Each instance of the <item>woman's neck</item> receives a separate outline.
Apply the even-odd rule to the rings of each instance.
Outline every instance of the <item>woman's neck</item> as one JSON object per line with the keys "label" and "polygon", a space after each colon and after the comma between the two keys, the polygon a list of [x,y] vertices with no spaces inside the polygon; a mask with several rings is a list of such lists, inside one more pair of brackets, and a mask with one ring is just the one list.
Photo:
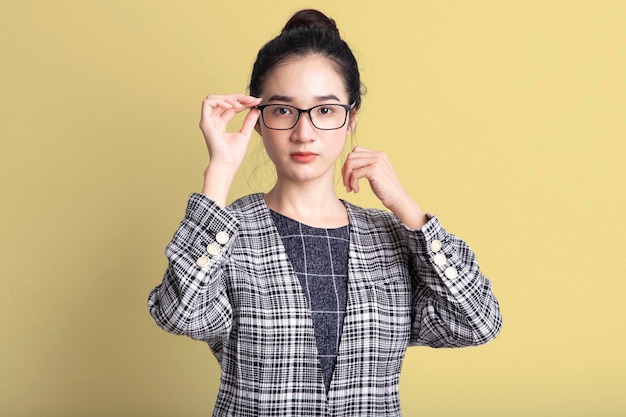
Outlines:
{"label": "woman's neck", "polygon": [[349,221],[345,206],[338,198],[333,187],[325,184],[288,184],[278,181],[272,189],[264,197],[267,207],[283,215],[313,227],[334,228],[347,225]]}

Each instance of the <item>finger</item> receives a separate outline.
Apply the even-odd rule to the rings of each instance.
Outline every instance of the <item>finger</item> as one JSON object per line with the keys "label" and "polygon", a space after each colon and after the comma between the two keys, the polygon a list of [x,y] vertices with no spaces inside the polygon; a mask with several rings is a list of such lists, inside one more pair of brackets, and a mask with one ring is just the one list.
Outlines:
{"label": "finger", "polygon": [[360,188],[357,181],[361,178],[360,173],[360,168],[354,165],[354,163],[350,161],[346,161],[346,162],[342,168],[342,172],[343,182],[347,192],[354,191],[356,194]]}
{"label": "finger", "polygon": [[205,100],[224,100],[226,99],[238,101],[244,103],[248,102],[253,101],[258,98],[253,96],[241,94],[232,94],[222,95],[210,94],[206,96]]}
{"label": "finger", "polygon": [[259,98],[254,98],[250,97],[251,99],[244,102],[239,101],[231,97],[228,97],[223,100],[230,106],[222,112],[221,116],[229,120],[233,118],[236,114],[245,110],[253,107],[259,104],[263,100]]}
{"label": "finger", "polygon": [[[364,166],[368,163],[363,157],[355,154],[353,150],[348,156],[342,167],[342,173],[343,183],[346,188],[347,192],[353,191],[358,192],[354,190],[353,185],[354,184],[353,175],[354,170]],[[357,180],[357,189],[358,187],[358,178]]]}
{"label": "finger", "polygon": [[227,109],[229,108],[242,109],[255,106],[259,104],[262,100],[262,99],[250,96],[240,95],[228,95],[224,96],[216,95],[208,95],[203,102],[203,107],[208,105],[212,108],[218,108]]}
{"label": "finger", "polygon": [[347,156],[342,167],[341,172],[343,184],[347,191],[347,192],[351,192],[350,183],[350,175],[353,168],[353,162],[355,158],[355,154],[360,151],[358,146],[352,149],[352,150]]}
{"label": "finger", "polygon": [[257,109],[251,109],[245,118],[240,131],[243,134],[247,137],[250,137],[260,115],[260,111]]}
{"label": "finger", "polygon": [[371,182],[376,177],[383,175],[383,171],[385,170],[385,164],[381,165],[380,153],[376,152],[363,152],[365,153],[351,155],[349,160],[347,160],[342,169],[343,180],[348,192],[352,190],[357,193],[360,188],[358,184],[359,179],[366,177]]}
{"label": "finger", "polygon": [[365,167],[374,167],[378,164],[379,160],[377,157],[371,155],[357,156],[352,156],[348,159],[344,165],[345,169],[349,175],[350,171],[351,171]]}
{"label": "finger", "polygon": [[351,190],[349,186],[349,171],[348,161],[346,160],[343,165],[341,169],[341,172],[342,182],[348,194]]}
{"label": "finger", "polygon": [[360,190],[359,184],[358,182],[359,178],[354,174],[354,171],[352,172],[350,183],[350,188],[354,193],[358,193]]}
{"label": "finger", "polygon": [[226,100],[221,98],[207,98],[202,105],[202,115],[207,117],[212,116],[222,117],[223,113],[228,110],[233,108],[233,105]]}
{"label": "finger", "polygon": [[206,118],[216,117],[222,119],[222,122],[227,123],[231,121],[238,113],[246,109],[247,107],[233,99],[227,97],[225,98],[206,100],[207,107],[203,105],[203,117]]}
{"label": "finger", "polygon": [[250,107],[258,105],[262,100],[262,98],[251,96],[245,96],[237,100],[238,102],[247,107]]}
{"label": "finger", "polygon": [[359,146],[355,146],[352,150],[350,154],[351,155],[355,156],[359,156],[369,154],[376,154],[380,152],[375,150],[374,150],[367,148],[366,148]]}
{"label": "finger", "polygon": [[252,108],[258,105],[262,102],[262,98],[253,98],[252,100],[244,102],[240,102],[241,106],[242,104],[242,109],[251,108]]}
{"label": "finger", "polygon": [[384,158],[384,156],[381,152],[368,150],[360,150],[356,151],[353,151],[348,155],[347,160],[351,163],[359,165],[359,164],[370,163],[365,161],[374,161],[379,160]]}
{"label": "finger", "polygon": [[343,184],[346,189],[347,192],[353,191],[350,187],[350,175],[353,168],[351,167],[350,162],[347,158],[343,165],[341,171],[342,180]]}
{"label": "finger", "polygon": [[241,94],[232,94],[225,96],[226,97],[233,100],[245,105],[255,101],[259,100],[259,98],[253,96]]}
{"label": "finger", "polygon": [[224,101],[230,104],[232,108],[238,110],[236,111],[241,111],[255,106],[259,104],[262,100],[262,99],[250,96],[238,95],[232,95],[224,97]]}
{"label": "finger", "polygon": [[358,193],[360,191],[359,180],[359,179],[365,177],[365,173],[364,168],[361,168],[357,169],[352,169],[349,175],[349,180],[348,178],[350,188],[354,193]]}
{"label": "finger", "polygon": [[353,148],[353,151],[358,152],[378,152],[369,148],[364,147],[357,145]]}

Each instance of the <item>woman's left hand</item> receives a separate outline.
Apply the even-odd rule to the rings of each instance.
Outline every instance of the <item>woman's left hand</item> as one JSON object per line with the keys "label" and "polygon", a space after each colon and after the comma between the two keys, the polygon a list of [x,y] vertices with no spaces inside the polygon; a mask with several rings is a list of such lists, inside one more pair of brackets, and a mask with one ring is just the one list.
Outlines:
{"label": "woman's left hand", "polygon": [[415,201],[407,194],[389,160],[385,153],[356,146],[347,157],[342,169],[343,183],[348,193],[352,191],[356,193],[360,192],[359,179],[363,178],[367,179],[373,192],[386,208],[392,211],[401,221],[414,228],[419,228],[428,220]]}
{"label": "woman's left hand", "polygon": [[402,197],[406,193],[398,178],[386,154],[383,152],[372,150],[357,146],[350,153],[347,157],[342,170],[343,183],[346,188],[347,192],[352,192],[358,193],[360,190],[359,179],[363,178],[367,179],[374,194],[378,197],[385,207],[391,208],[398,198]]}

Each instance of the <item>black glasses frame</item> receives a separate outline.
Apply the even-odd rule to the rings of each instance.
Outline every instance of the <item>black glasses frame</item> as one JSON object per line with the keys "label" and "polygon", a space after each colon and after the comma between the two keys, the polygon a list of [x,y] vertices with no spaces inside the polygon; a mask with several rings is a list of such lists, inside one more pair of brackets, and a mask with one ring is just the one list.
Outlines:
{"label": "black glasses frame", "polygon": [[[335,130],[340,129],[345,126],[348,116],[349,112],[355,107],[356,103],[353,103],[349,105],[343,104],[337,104],[333,103],[331,104],[322,104],[314,106],[308,109],[301,109],[291,105],[281,104],[275,104],[259,105],[255,107],[261,111],[261,118],[265,127],[272,130],[290,130],[294,128],[297,124],[299,120],[302,113],[306,113],[307,114],[312,125],[316,128],[320,130]],[[316,125],[311,116],[311,111],[317,108],[329,106],[331,105],[334,106],[339,106],[345,109],[346,112],[343,123],[339,127],[333,128],[321,128]],[[275,128],[269,127],[266,123],[264,119],[263,112],[264,109],[271,106],[275,106],[286,107],[293,109],[297,112],[297,116],[292,126],[288,128]]]}

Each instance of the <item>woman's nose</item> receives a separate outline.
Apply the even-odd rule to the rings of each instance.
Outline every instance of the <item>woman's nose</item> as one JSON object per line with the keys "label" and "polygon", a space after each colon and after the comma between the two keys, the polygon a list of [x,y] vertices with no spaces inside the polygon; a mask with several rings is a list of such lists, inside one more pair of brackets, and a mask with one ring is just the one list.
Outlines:
{"label": "woman's nose", "polygon": [[302,113],[292,131],[292,139],[298,141],[306,142],[314,140],[316,136],[317,129],[312,123],[309,115],[305,113]]}

